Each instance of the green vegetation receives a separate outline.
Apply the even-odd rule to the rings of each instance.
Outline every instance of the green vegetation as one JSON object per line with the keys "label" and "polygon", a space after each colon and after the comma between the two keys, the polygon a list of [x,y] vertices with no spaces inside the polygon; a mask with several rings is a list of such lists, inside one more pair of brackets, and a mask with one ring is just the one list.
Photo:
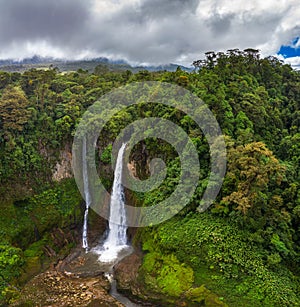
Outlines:
{"label": "green vegetation", "polygon": [[65,253],[69,252],[71,247],[74,247],[74,239],[77,223],[82,220],[82,213],[80,209],[81,198],[76,185],[73,180],[66,180],[44,191],[40,194],[10,203],[2,204],[2,210],[0,218],[1,234],[0,257],[0,301],[5,297],[8,301],[17,295],[17,286],[41,270],[48,261],[48,256],[56,256],[64,249]]}
{"label": "green vegetation", "polygon": [[193,280],[193,272],[190,268],[186,267],[182,264],[180,264],[176,257],[172,255],[164,256],[153,252],[147,254],[144,259],[144,268],[146,272],[145,283],[151,287],[149,288],[157,288],[163,293],[173,296],[178,296],[191,287]]}
{"label": "green vegetation", "polygon": [[[167,270],[172,270],[173,266],[179,261],[190,267],[189,276],[183,271],[177,270],[178,274],[182,273],[184,280],[177,276],[175,281],[185,280],[185,284],[189,289],[193,283],[195,287],[204,286],[225,299],[229,306],[295,306],[299,305],[298,289],[296,278],[287,268],[278,264],[279,253],[275,253],[268,256],[268,252],[250,239],[251,233],[241,229],[228,221],[208,213],[201,214],[190,213],[186,217],[175,218],[163,224],[152,229],[143,230],[141,235],[144,241],[143,250],[148,251],[144,260],[143,267],[146,272],[151,272],[150,277],[146,274],[145,280],[146,285],[155,271],[158,276],[155,280],[167,283],[160,275]],[[165,257],[173,257],[174,259],[168,269],[159,267],[162,260],[165,267],[168,262],[160,259]],[[182,292],[179,288],[176,293],[169,291],[168,293],[179,297]],[[153,288],[159,291],[164,291],[164,283],[160,287]],[[177,289],[176,284],[171,289]],[[194,273],[194,284],[192,277]]]}
{"label": "green vegetation", "polygon": [[[99,65],[93,74],[83,70],[61,74],[51,66],[47,71],[32,69],[21,74],[0,72],[0,235],[0,285],[2,296],[12,297],[23,270],[30,267],[39,268],[45,253],[59,252],[60,248],[50,234],[58,228],[69,230],[81,220],[80,204],[81,198],[74,181],[70,179],[54,183],[52,178],[57,162],[71,155],[70,150],[75,130],[85,110],[101,96],[122,85],[139,81],[159,81],[177,84],[193,92],[207,104],[216,117],[225,136],[227,148],[227,171],[222,188],[214,204],[203,215],[196,211],[206,186],[210,168],[209,146],[201,131],[189,116],[169,106],[142,101],[119,112],[106,124],[98,141],[97,163],[102,182],[109,189],[114,175],[110,166],[112,145],[116,137],[130,122],[146,117],[158,117],[170,120],[184,129],[197,149],[201,167],[199,183],[191,202],[172,219],[160,225],[139,230],[135,238],[136,245],[140,243],[146,255],[139,276],[146,290],[160,295],[168,302],[186,300],[192,304],[207,306],[300,306],[300,188],[300,128],[299,124],[300,100],[300,74],[273,57],[261,58],[256,50],[248,49],[244,51],[230,50],[226,53],[206,53],[206,59],[194,62],[195,71],[188,73],[178,68],[176,72],[115,71]],[[136,144],[131,155],[138,176],[143,180],[149,176],[149,162],[153,157],[163,159],[167,167],[167,177],[158,188],[146,193],[130,193],[131,198],[140,205],[149,206],[156,204],[170,195],[179,182],[180,160],[174,149],[163,140],[148,138]],[[119,105],[112,102],[107,101],[107,110]],[[96,119],[91,116],[90,120],[97,124]]]}

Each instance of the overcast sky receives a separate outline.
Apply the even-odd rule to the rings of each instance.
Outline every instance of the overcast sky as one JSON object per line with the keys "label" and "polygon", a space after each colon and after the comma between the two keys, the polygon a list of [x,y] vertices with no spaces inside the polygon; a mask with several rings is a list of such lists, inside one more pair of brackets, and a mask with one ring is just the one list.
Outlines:
{"label": "overcast sky", "polygon": [[297,51],[289,61],[300,64],[300,47],[300,41],[294,39],[300,36],[300,7],[299,0],[166,0],[0,0],[0,58],[10,58],[19,59],[35,55],[48,56],[71,59],[104,56],[115,59],[124,59],[133,64],[148,63],[154,64],[165,63],[178,63],[188,65],[194,60],[202,58],[205,51],[225,51],[232,48],[244,49],[250,47],[260,49],[264,56],[276,54],[280,50],[281,46],[294,44],[293,49]]}

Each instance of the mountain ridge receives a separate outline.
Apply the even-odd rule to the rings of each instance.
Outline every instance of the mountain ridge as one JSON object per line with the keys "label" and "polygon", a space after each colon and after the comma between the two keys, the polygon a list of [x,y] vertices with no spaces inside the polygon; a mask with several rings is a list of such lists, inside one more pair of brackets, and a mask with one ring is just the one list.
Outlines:
{"label": "mountain ridge", "polygon": [[31,57],[18,60],[14,59],[0,59],[0,70],[4,71],[13,72],[22,72],[26,70],[34,68],[39,69],[46,69],[50,67],[57,67],[61,72],[72,71],[80,69],[84,69],[90,72],[94,71],[95,67],[102,64],[107,66],[110,71],[116,71],[129,70],[135,72],[143,70],[154,71],[175,71],[179,66],[182,70],[190,72],[194,69],[192,67],[188,67],[178,64],[171,63],[167,64],[151,65],[131,65],[126,61],[122,59],[111,60],[111,59],[104,57],[100,57],[88,59],[74,60],[60,59],[49,57],[44,57],[37,55]]}

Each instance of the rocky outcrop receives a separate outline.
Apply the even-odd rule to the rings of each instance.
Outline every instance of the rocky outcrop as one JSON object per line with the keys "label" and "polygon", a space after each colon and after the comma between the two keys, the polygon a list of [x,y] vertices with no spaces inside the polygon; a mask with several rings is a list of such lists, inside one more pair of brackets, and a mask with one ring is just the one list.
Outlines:
{"label": "rocky outcrop", "polygon": [[162,306],[161,304],[157,304],[161,298],[154,293],[147,291],[139,273],[140,268],[142,264],[143,257],[142,252],[136,251],[131,254],[125,257],[118,263],[114,267],[114,276],[116,280],[117,284],[117,290],[122,293],[132,301],[142,306]]}
{"label": "rocky outcrop", "polygon": [[143,255],[140,251],[135,251],[135,252],[124,258],[114,267],[114,276],[117,282],[117,288],[120,293],[122,293],[131,300],[144,306],[170,306],[169,301],[165,300],[165,299],[162,295],[147,288],[143,280],[143,277],[140,271],[142,264],[143,259]]}
{"label": "rocky outcrop", "polygon": [[[169,294],[163,292],[153,284],[152,287],[144,282],[145,278],[149,279],[148,273],[141,269],[143,258],[143,254],[140,252],[135,252],[120,261],[115,267],[115,278],[118,284],[118,290],[134,301],[139,302],[140,298],[143,302],[143,304],[149,304],[149,306],[202,306],[213,307],[213,306],[228,307],[229,306],[220,299],[216,294],[212,292],[203,285],[197,288],[192,287],[185,291],[180,295],[172,296]],[[155,277],[151,276],[149,277],[153,279]]]}
{"label": "rocky outcrop", "polygon": [[118,289],[122,290],[123,291],[132,293],[134,295],[138,295],[140,294],[139,285],[137,281],[138,273],[140,267],[142,263],[142,255],[137,253],[138,252],[134,252],[120,261],[115,267],[115,277],[118,285]]}
{"label": "rocky outcrop", "polygon": [[65,149],[61,151],[60,152],[59,156],[59,160],[56,164],[52,175],[52,179],[55,181],[61,181],[62,179],[69,178],[73,177],[71,162],[72,158],[71,149],[70,151],[69,146],[65,146]]}

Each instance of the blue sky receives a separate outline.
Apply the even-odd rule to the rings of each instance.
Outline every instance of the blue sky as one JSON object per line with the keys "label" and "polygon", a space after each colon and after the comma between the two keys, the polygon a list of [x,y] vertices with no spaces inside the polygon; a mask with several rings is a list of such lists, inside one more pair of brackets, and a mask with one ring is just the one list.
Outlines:
{"label": "blue sky", "polygon": [[296,37],[290,41],[290,43],[282,45],[277,53],[278,57],[286,63],[290,64],[290,65],[296,69],[300,70],[300,37],[298,36]]}
{"label": "blue sky", "polygon": [[300,56],[300,38],[298,37],[292,41],[290,45],[285,45],[281,46],[280,51],[279,49],[278,54],[282,55],[285,58],[295,57]]}

